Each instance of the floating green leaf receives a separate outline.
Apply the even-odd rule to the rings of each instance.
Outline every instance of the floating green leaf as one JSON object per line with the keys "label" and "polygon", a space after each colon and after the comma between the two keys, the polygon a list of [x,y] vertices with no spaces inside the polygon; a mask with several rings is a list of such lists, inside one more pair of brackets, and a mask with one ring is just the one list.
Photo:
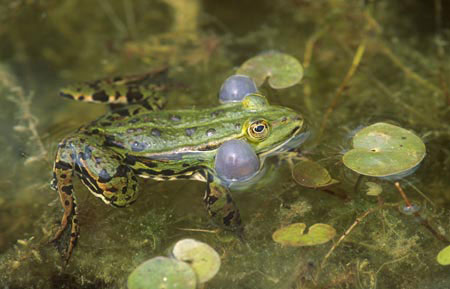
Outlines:
{"label": "floating green leaf", "polygon": [[440,251],[437,256],[437,262],[442,265],[450,265],[450,245]]}
{"label": "floating green leaf", "polygon": [[343,159],[344,165],[357,173],[370,176],[383,177],[401,174],[413,169],[422,161],[425,156],[426,151],[425,146],[420,138],[408,130],[386,123],[377,123],[360,130],[353,138],[353,149],[344,154]]}
{"label": "floating green leaf", "polygon": [[156,257],[139,265],[128,277],[128,289],[195,289],[197,284],[196,276],[192,268],[187,263],[164,257]]}
{"label": "floating green leaf", "polygon": [[381,194],[382,192],[382,188],[379,184],[372,182],[365,182],[366,186],[368,187],[367,192],[366,194],[370,196],[377,196]]}
{"label": "floating green leaf", "polygon": [[332,226],[325,224],[318,223],[311,226],[306,234],[304,234],[304,230],[306,229],[306,225],[303,223],[295,223],[279,229],[273,233],[272,237],[274,241],[280,244],[290,246],[309,246],[322,244],[327,242],[335,236],[336,232]]}
{"label": "floating green leaf", "polygon": [[216,275],[219,270],[221,262],[220,257],[216,251],[212,247],[205,243],[192,239],[184,239],[177,242],[174,247],[172,252],[175,258],[181,261],[189,263],[196,274],[199,283],[204,283],[211,279]]}
{"label": "floating green leaf", "polygon": [[257,86],[260,87],[264,82],[266,78],[270,78],[268,80],[270,86],[275,89],[281,89],[289,87],[299,83],[303,76],[303,68],[297,59],[289,55],[274,51],[270,51],[251,58],[242,64],[236,73],[242,75],[246,75],[252,78]]}
{"label": "floating green leaf", "polygon": [[323,167],[319,164],[313,161],[309,160],[301,160],[295,165],[292,171],[292,175],[294,180],[299,184],[306,187],[313,188],[324,187],[339,182],[333,179],[332,179],[328,171]]}

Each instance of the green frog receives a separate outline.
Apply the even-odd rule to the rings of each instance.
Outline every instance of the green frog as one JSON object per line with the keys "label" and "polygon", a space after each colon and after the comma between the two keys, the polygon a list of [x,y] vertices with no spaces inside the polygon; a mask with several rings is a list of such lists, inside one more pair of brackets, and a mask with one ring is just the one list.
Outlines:
{"label": "green frog", "polygon": [[126,80],[118,78],[108,81],[97,81],[81,87],[75,87],[62,90],[61,95],[75,100],[89,102],[123,103],[128,105],[116,109],[83,127],[59,143],[53,170],[52,188],[58,192],[64,211],[60,226],[53,239],[57,241],[65,231],[69,236],[69,243],[64,246],[65,261],[68,261],[79,237],[79,226],[77,216],[77,207],[73,183],[75,174],[92,194],[107,204],[120,208],[128,206],[136,200],[139,190],[138,177],[149,178],[160,181],[189,179],[206,182],[204,201],[208,214],[229,229],[238,230],[242,228],[239,212],[231,197],[228,185],[215,172],[214,163],[217,150],[224,142],[237,139],[244,140],[250,144],[260,161],[261,169],[266,157],[280,152],[292,145],[292,141],[297,139],[303,127],[303,119],[300,114],[289,108],[269,104],[264,96],[257,94],[247,95],[242,102],[227,103],[209,108],[199,108],[168,110],[162,110],[165,102],[156,85],[139,86],[135,80]]}

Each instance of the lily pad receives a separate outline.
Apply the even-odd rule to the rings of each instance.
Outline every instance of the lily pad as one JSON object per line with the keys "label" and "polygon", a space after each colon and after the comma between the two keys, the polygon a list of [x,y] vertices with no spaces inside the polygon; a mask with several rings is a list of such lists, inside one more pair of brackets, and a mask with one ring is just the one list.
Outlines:
{"label": "lily pad", "polygon": [[425,146],[421,139],[412,132],[400,127],[386,123],[379,122],[369,126],[357,132],[353,139],[353,149],[344,154],[343,159],[344,165],[356,172],[363,175],[378,177],[385,177],[400,174],[414,169],[422,161],[425,156],[426,150]]}
{"label": "lily pad", "polygon": [[238,69],[237,74],[246,75],[252,78],[257,86],[260,87],[264,82],[267,77],[270,86],[275,89],[281,89],[290,87],[300,82],[303,77],[303,67],[297,59],[289,55],[274,51],[270,51],[251,58],[242,64],[240,68]]}
{"label": "lily pad", "polygon": [[442,265],[450,265],[450,245],[440,251],[437,256],[437,262]]}
{"label": "lily pad", "polygon": [[295,223],[279,229],[273,233],[272,237],[274,241],[280,244],[290,246],[310,246],[322,244],[327,242],[331,240],[336,234],[336,230],[331,226],[326,224],[318,223],[311,226],[306,234],[303,233],[306,228],[306,224],[302,223]]}
{"label": "lily pad", "polygon": [[323,167],[319,164],[313,161],[309,160],[301,160],[295,165],[292,171],[292,175],[294,180],[299,184],[306,187],[313,188],[324,187],[339,182],[333,179],[332,179],[328,171]]}
{"label": "lily pad", "polygon": [[156,257],[139,265],[128,277],[128,289],[196,289],[197,281],[195,273],[191,267],[187,263],[164,257]]}
{"label": "lily pad", "polygon": [[216,275],[219,270],[221,262],[220,257],[216,251],[212,247],[205,243],[192,239],[184,239],[177,242],[174,247],[172,251],[173,254],[176,259],[190,264],[197,276],[198,283],[204,283],[211,279]]}

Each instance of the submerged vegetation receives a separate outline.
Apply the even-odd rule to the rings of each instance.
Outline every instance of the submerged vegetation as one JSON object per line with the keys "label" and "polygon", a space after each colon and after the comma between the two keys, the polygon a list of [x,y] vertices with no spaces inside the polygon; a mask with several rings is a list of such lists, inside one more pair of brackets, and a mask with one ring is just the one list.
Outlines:
{"label": "submerged vegetation", "polygon": [[[210,244],[221,258],[220,272],[202,288],[371,288],[449,288],[448,259],[450,207],[449,181],[450,161],[450,68],[448,44],[450,40],[450,6],[444,1],[313,1],[238,1],[163,0],[141,1],[14,1],[0,3],[0,109],[2,154],[0,158],[0,288],[125,288],[129,274],[144,261],[167,253],[167,248],[181,238],[191,238]],[[203,185],[184,181],[160,183],[146,180],[140,181],[143,189],[137,203],[125,209],[110,208],[92,197],[82,185],[76,183],[82,228],[78,247],[70,263],[65,266],[56,248],[48,242],[57,229],[60,213],[57,197],[49,185],[54,154],[61,138],[105,112],[106,106],[73,102],[59,98],[56,93],[65,84],[127,74],[143,73],[163,68],[170,72],[165,86],[169,108],[212,106],[219,103],[217,96],[222,82],[231,75],[242,72],[236,68],[254,56],[272,55],[278,50],[300,60],[305,71],[301,83],[283,90],[276,90],[267,71],[261,78],[270,78],[258,88],[273,103],[289,107],[303,114],[311,135],[291,163],[269,158],[264,178],[245,190],[233,192],[233,197],[240,208],[245,228],[245,242],[211,224],[200,198]],[[395,179],[377,178],[391,173],[366,173],[349,165],[347,157],[354,148],[354,140],[375,123],[386,123],[398,133],[411,133],[420,156],[402,169],[410,169],[420,163],[412,174]],[[304,239],[312,246],[282,246],[271,238],[275,230],[300,225],[296,241]],[[317,244],[312,241],[318,224],[328,233]]]}

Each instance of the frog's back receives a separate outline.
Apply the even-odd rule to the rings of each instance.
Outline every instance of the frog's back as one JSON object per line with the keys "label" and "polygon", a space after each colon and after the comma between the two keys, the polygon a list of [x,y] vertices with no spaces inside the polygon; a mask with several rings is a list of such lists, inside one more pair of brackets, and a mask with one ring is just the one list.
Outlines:
{"label": "frog's back", "polygon": [[118,111],[105,116],[96,121],[94,125],[89,127],[89,131],[105,135],[107,145],[117,150],[123,150],[134,154],[146,156],[171,153],[195,151],[205,151],[214,149],[224,141],[242,136],[242,125],[248,117],[248,112],[238,108],[240,104],[229,104],[207,109],[172,110],[162,111],[153,111],[142,113],[137,108]]}

